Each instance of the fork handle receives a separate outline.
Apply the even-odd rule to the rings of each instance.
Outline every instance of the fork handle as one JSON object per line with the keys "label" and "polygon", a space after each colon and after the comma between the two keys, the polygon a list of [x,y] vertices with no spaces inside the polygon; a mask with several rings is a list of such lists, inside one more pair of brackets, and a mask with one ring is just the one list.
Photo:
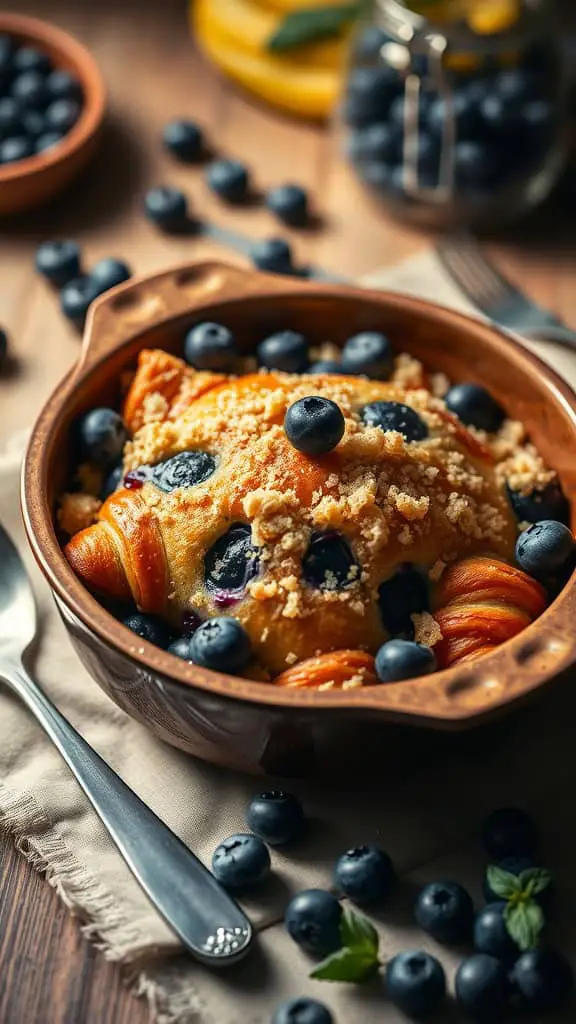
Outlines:
{"label": "fork handle", "polygon": [[132,873],[160,914],[190,952],[203,963],[220,967],[237,961],[248,950],[252,937],[251,925],[241,909],[191,851],[140,799],[90,746],[55,707],[28,674],[21,663],[5,661],[0,664],[0,678],[21,698],[58,749],[82,788]]}
{"label": "fork handle", "polygon": [[547,325],[536,328],[518,328],[518,333],[527,338],[537,341],[549,341],[570,348],[576,349],[576,331],[564,326]]}

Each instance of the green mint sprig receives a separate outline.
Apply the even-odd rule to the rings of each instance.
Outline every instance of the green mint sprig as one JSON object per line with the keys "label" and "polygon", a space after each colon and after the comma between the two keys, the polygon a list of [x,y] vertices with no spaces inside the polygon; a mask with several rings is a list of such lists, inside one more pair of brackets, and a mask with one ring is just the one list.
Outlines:
{"label": "green mint sprig", "polygon": [[535,897],[549,887],[551,880],[550,872],[542,868],[532,868],[524,870],[518,876],[492,865],[487,868],[487,880],[492,891],[506,902],[504,918],[509,935],[523,952],[537,947],[545,921],[541,906],[536,902]]}
{"label": "green mint sprig", "polygon": [[365,7],[365,0],[356,0],[358,2],[318,7],[311,7],[288,13],[267,42],[267,49],[271,52],[286,52],[296,48],[336,36],[349,24],[358,18]]}
{"label": "green mint sprig", "polygon": [[360,983],[366,981],[376,973],[381,965],[378,957],[379,939],[376,930],[369,920],[348,909],[344,909],[340,925],[341,948],[330,955],[313,969],[309,977],[320,980]]}

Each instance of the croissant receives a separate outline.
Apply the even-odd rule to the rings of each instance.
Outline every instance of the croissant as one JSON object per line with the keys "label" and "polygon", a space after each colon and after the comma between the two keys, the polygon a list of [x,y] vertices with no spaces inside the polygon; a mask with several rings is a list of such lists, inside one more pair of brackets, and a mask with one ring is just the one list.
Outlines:
{"label": "croissant", "polygon": [[366,652],[354,650],[338,650],[305,660],[284,671],[273,680],[276,685],[292,688],[327,689],[346,689],[376,684],[378,680],[375,672],[374,657]]}
{"label": "croissant", "polygon": [[448,667],[454,664],[475,659],[516,635],[542,613],[547,603],[546,592],[541,585],[521,571],[497,559],[488,557],[469,557],[457,563],[445,571],[436,589],[434,617],[439,625],[443,638],[434,648],[440,667]]}

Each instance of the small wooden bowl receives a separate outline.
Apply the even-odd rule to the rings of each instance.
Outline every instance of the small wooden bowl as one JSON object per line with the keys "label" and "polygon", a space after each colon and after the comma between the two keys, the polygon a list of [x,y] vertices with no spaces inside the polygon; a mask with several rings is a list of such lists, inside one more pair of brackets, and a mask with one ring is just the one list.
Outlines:
{"label": "small wooden bowl", "polygon": [[105,87],[99,68],[89,51],[71,35],[44,21],[15,14],[0,12],[0,33],[9,34],[21,42],[35,46],[49,55],[55,67],[72,73],[80,80],[83,92],[83,107],[79,120],[57,146],[45,152],[8,165],[0,166],[0,216],[16,214],[43,204],[65,189],[86,165],[93,155],[97,145],[105,111]]}
{"label": "small wooden bowl", "polygon": [[23,471],[23,513],[30,543],[50,586],[73,643],[90,673],[121,707],[166,740],[205,759],[245,769],[287,775],[325,768],[332,772],[355,751],[364,751],[371,731],[381,763],[382,749],[422,747],[422,726],[443,730],[463,730],[504,712],[555,679],[576,661],[576,574],[544,614],[519,635],[483,657],[419,679],[345,691],[290,689],[225,675],[185,663],[130,633],[88,592],[67,563],[57,539],[54,521],[57,501],[74,471],[72,426],[77,417],[95,405],[119,405],[119,381],[143,348],[159,347],[181,355],[185,331],[200,320],[217,320],[232,328],[242,348],[250,351],[265,334],[287,326],[305,333],[315,345],[328,338],[340,347],[351,334],[363,329],[384,329],[398,350],[408,352],[455,381],[472,380],[486,385],[512,416],[522,421],[545,459],[556,468],[572,507],[572,526],[576,526],[576,396],[557,375],[530,352],[488,324],[411,297],[263,275],[218,263],[200,263],[158,273],[111,290],[91,307],[80,362],[51,397],[34,427]]}

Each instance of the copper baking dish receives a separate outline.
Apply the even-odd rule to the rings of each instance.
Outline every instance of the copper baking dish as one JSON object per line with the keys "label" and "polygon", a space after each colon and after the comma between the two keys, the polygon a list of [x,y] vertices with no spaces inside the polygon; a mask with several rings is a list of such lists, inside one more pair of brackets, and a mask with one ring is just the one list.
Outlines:
{"label": "copper baking dish", "polygon": [[415,735],[414,725],[446,730],[464,729],[502,712],[551,681],[573,663],[576,653],[576,587],[574,577],[546,612],[520,635],[481,659],[418,680],[343,692],[292,690],[211,672],[180,661],[129,633],[85,590],[64,559],[53,527],[55,502],[71,472],[71,426],[78,415],[94,405],[119,404],[119,379],[143,347],[161,347],[180,354],[184,332],[198,319],[220,319],[232,328],[246,351],[270,330],[290,326],[317,341],[328,339],[340,344],[357,329],[383,327],[396,345],[452,379],[479,381],[489,388],[512,416],[524,422],[545,459],[557,469],[572,506],[576,497],[576,396],[552,370],[514,341],[493,328],[455,312],[413,298],[258,274],[213,261],[180,267],[122,285],[101,298],[91,308],[79,363],[46,403],[33,431],[23,470],[23,512],[29,538],[81,660],[100,685],[122,707],[165,740],[205,759],[249,770],[291,774],[327,765],[372,729]]}

